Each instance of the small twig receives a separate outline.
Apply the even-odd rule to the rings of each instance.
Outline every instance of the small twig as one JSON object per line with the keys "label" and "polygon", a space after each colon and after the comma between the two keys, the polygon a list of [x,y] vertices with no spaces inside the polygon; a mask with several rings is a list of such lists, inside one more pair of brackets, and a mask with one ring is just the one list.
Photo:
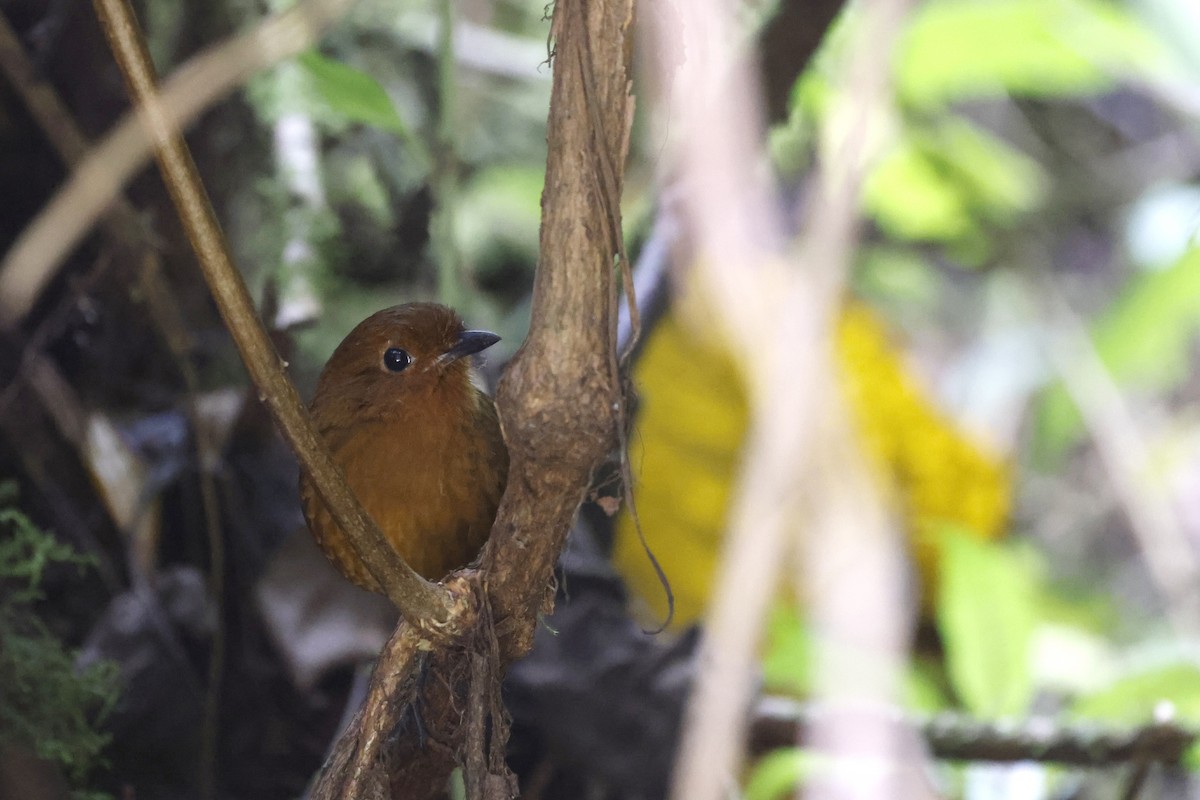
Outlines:
{"label": "small twig", "polygon": [[[124,195],[118,195],[102,220],[103,230],[115,248],[138,265],[136,280],[153,322],[167,346],[177,356],[189,353],[192,347],[191,335],[182,321],[182,315],[162,275],[160,259],[135,208]],[[0,67],[21,96],[30,112],[63,162],[72,167],[83,161],[91,145],[62,99],[50,84],[41,79],[7,19],[0,12]],[[40,350],[49,333],[43,333],[43,327],[61,315],[56,311],[29,337],[30,349]],[[107,270],[97,268],[88,276],[87,283],[73,288],[66,302],[72,303]],[[19,321],[19,316],[9,321]]]}
{"label": "small twig", "polygon": [[434,215],[431,224],[432,245],[437,261],[439,297],[443,303],[460,309],[464,300],[462,266],[455,238],[455,212],[457,200],[457,177],[458,169],[456,144],[457,114],[456,95],[457,83],[454,38],[454,0],[438,0],[439,16],[439,30],[437,46],[438,82],[438,100],[436,134],[431,176],[435,205]]}
{"label": "small twig", "polygon": [[223,529],[220,523],[220,508],[214,475],[220,454],[214,442],[205,441],[205,429],[199,409],[199,379],[187,353],[174,352],[174,356],[185,381],[187,394],[186,405],[195,449],[202,510],[209,549],[208,587],[214,611],[215,623],[210,648],[201,743],[200,797],[204,800],[212,800],[216,797],[220,703],[225,664],[226,638],[225,618],[226,560]]}
{"label": "small twig", "polygon": [[396,727],[404,711],[412,702],[416,694],[415,668],[421,652],[421,638],[412,626],[401,623],[385,646],[376,663],[367,697],[350,724],[337,741],[323,768],[310,795],[310,800],[330,800],[379,796],[386,796],[387,779],[380,766],[380,756],[385,740]]}
{"label": "small twig", "polygon": [[[625,249],[620,202],[621,194],[621,174],[616,165],[614,155],[619,156],[623,164],[628,150],[631,125],[626,123],[613,132],[604,122],[602,101],[594,72],[588,67],[596,60],[592,50],[592,37],[586,22],[586,3],[572,4],[579,27],[581,46],[576,50],[582,79],[581,85],[594,141],[589,153],[593,161],[588,177],[595,182],[594,190],[602,205],[600,210],[611,250],[617,259],[630,327],[629,337],[619,357],[615,339],[610,367],[615,381],[619,379],[618,358],[622,365],[636,345],[641,333],[640,315],[634,289],[631,264]],[[605,140],[615,132],[622,137],[615,142],[615,154],[610,148],[610,142]],[[611,299],[613,316],[618,316],[617,296],[613,292]],[[622,90],[628,93],[631,87],[627,84]],[[623,453],[626,445],[621,442]]]}
{"label": "small twig", "polygon": [[4,14],[0,11],[0,68],[23,99],[31,115],[38,124],[55,150],[69,163],[73,163],[87,151],[88,143],[72,119],[66,107],[51,85],[40,74],[34,63],[27,55],[15,31]]}
{"label": "small twig", "polygon": [[919,726],[935,757],[947,760],[1010,762],[1030,760],[1078,766],[1102,766],[1143,760],[1162,763],[1178,763],[1189,746],[1196,741],[1198,733],[1171,722],[1153,722],[1139,727],[1121,728],[1084,723],[1058,725],[1046,720],[1032,720],[1017,724],[987,723],[951,715],[938,715]]}
{"label": "small twig", "polygon": [[[659,205],[649,235],[642,244],[633,273],[633,287],[639,313],[646,313],[651,319],[651,326],[666,304],[671,286],[670,266],[674,248],[678,246],[682,233],[678,210],[665,198],[659,198]],[[631,313],[628,305],[621,305],[618,326],[618,352],[633,354],[641,342],[640,335],[636,337]]]}
{"label": "small twig", "polygon": [[344,476],[321,441],[257,314],[245,285],[229,257],[228,250],[197,171],[179,131],[178,122],[165,109],[158,94],[152,64],[131,9],[125,0],[95,0],[96,10],[138,108],[139,117],[151,132],[160,169],[218,307],[260,394],[319,491],[321,497],[367,567],[407,620],[434,633],[451,619],[451,596],[440,588],[420,578],[386,542],[383,536],[346,485]]}
{"label": "small twig", "polygon": [[487,701],[489,680],[488,659],[478,648],[472,648],[470,654],[471,664],[466,715],[465,754],[463,760],[463,775],[468,800],[484,800],[488,776],[488,764],[486,746],[486,727],[489,705]]}

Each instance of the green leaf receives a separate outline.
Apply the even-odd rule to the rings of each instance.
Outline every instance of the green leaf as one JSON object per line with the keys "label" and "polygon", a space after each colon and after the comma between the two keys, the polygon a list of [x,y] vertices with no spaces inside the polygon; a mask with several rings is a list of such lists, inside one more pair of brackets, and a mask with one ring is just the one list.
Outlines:
{"label": "green leaf", "polygon": [[917,713],[930,715],[949,708],[950,704],[943,690],[944,675],[939,665],[925,659],[913,661],[905,673],[901,699],[904,708]]}
{"label": "green leaf", "polygon": [[981,542],[969,534],[948,528],[940,533],[941,559],[938,624],[946,649],[947,670],[953,688],[969,711],[982,716],[1018,715],[1026,711],[1031,695],[1030,644],[1034,626],[1037,590],[1033,566],[1026,555],[1010,545]]}
{"label": "green leaf", "polygon": [[1149,67],[1162,52],[1149,33],[1117,5],[1099,0],[935,0],[922,5],[900,43],[896,82],[902,99],[917,107],[931,107],[967,98],[997,96],[1010,93],[1033,97],[1048,97],[1094,93],[1110,87],[1116,77]]}
{"label": "green leaf", "polygon": [[1192,249],[1169,269],[1140,276],[1129,290],[1123,293],[1112,309],[1099,324],[1096,331],[1096,346],[1106,366],[1121,379],[1161,388],[1172,387],[1189,374],[1190,346],[1200,324],[1200,249]]}
{"label": "green leaf", "polygon": [[[1168,269],[1137,276],[1095,327],[1093,337],[1098,356],[1116,381],[1121,385],[1161,391],[1176,388],[1190,373],[1191,349],[1200,325],[1200,247],[1189,251]],[[1038,409],[1036,427],[1039,453],[1043,459],[1056,460],[1082,433],[1082,421],[1064,387],[1057,385],[1047,391]]]}
{"label": "green leaf", "polygon": [[957,188],[941,173],[916,141],[908,139],[883,158],[867,179],[864,186],[864,203],[867,210],[887,233],[896,238],[910,240],[955,240],[974,232],[974,223]]}
{"label": "green leaf", "polygon": [[982,224],[1009,224],[1021,214],[1033,210],[1044,197],[1044,178],[1037,164],[995,137],[961,119],[952,116],[938,124],[911,130],[869,175],[864,187],[864,206],[890,235],[902,239],[962,243],[979,238]]}
{"label": "green leaf", "polygon": [[928,260],[914,249],[886,246],[875,246],[862,250],[853,275],[855,291],[872,300],[901,307],[928,309],[934,308],[942,289],[942,280]]}
{"label": "green leaf", "polygon": [[774,750],[757,761],[747,780],[744,795],[745,800],[777,800],[791,796],[799,783],[812,772],[814,765],[814,756],[806,751],[796,748]]}
{"label": "green leaf", "polygon": [[1081,698],[1073,706],[1072,713],[1078,717],[1120,723],[1143,723],[1153,718],[1157,706],[1165,701],[1172,705],[1175,716],[1184,722],[1194,724],[1200,720],[1200,663],[1193,659],[1184,657],[1169,662],[1140,669],[1126,674],[1102,690]]}
{"label": "green leaf", "polygon": [[1185,769],[1191,772],[1195,772],[1200,771],[1200,742],[1195,742],[1185,751],[1181,759],[1181,762]]}
{"label": "green leaf", "polygon": [[797,611],[788,605],[776,608],[769,619],[766,635],[766,652],[762,666],[764,684],[767,690],[799,696],[806,694],[809,688],[810,668],[812,653],[812,643],[807,630]]}
{"label": "green leaf", "polygon": [[981,215],[996,222],[1008,222],[1019,213],[1031,211],[1045,196],[1045,182],[1040,166],[998,138],[960,118],[952,117],[939,127],[933,140],[929,145],[931,158],[938,160],[960,181],[967,203]]}
{"label": "green leaf", "polygon": [[383,87],[370,75],[346,64],[329,58],[314,50],[299,55],[297,61],[308,75],[317,96],[329,109],[351,121],[393,132],[404,136],[408,136],[408,131]]}

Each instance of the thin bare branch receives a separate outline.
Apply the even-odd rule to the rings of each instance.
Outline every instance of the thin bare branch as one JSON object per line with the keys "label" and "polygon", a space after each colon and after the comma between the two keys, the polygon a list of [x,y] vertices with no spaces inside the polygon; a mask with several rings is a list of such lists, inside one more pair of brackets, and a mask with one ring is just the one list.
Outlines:
{"label": "thin bare branch", "polygon": [[243,281],[232,261],[192,158],[180,134],[179,122],[161,102],[146,44],[126,0],[95,0],[96,9],[138,109],[138,114],[152,137],[160,169],[219,309],[261,396],[318,488],[324,501],[381,587],[409,621],[434,633],[449,621],[452,599],[446,591],[420,578],[390,546],[344,482],[344,477],[321,441],[259,318]]}

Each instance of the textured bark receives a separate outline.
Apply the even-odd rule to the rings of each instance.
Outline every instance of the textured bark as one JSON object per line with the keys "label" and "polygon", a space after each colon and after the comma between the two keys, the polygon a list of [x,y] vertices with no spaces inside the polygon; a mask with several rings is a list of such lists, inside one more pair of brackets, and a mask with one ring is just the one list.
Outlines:
{"label": "textured bark", "polygon": [[542,205],[541,258],[535,280],[530,334],[501,379],[497,400],[510,453],[509,489],[502,502],[485,559],[489,595],[501,634],[505,661],[529,650],[537,614],[548,601],[552,570],[592,472],[616,444],[618,424],[623,412],[615,354],[616,304],[614,265],[620,234],[619,199],[632,110],[627,43],[632,12],[631,0],[566,0],[556,5],[553,29],[557,40],[548,136],[549,152]]}

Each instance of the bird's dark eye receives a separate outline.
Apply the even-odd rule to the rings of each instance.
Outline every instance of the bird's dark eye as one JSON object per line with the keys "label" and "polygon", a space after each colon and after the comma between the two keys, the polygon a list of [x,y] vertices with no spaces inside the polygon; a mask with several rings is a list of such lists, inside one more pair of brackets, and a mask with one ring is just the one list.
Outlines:
{"label": "bird's dark eye", "polygon": [[393,347],[386,350],[383,357],[383,363],[388,370],[394,372],[400,372],[407,368],[412,362],[412,358],[408,352],[402,349]]}

